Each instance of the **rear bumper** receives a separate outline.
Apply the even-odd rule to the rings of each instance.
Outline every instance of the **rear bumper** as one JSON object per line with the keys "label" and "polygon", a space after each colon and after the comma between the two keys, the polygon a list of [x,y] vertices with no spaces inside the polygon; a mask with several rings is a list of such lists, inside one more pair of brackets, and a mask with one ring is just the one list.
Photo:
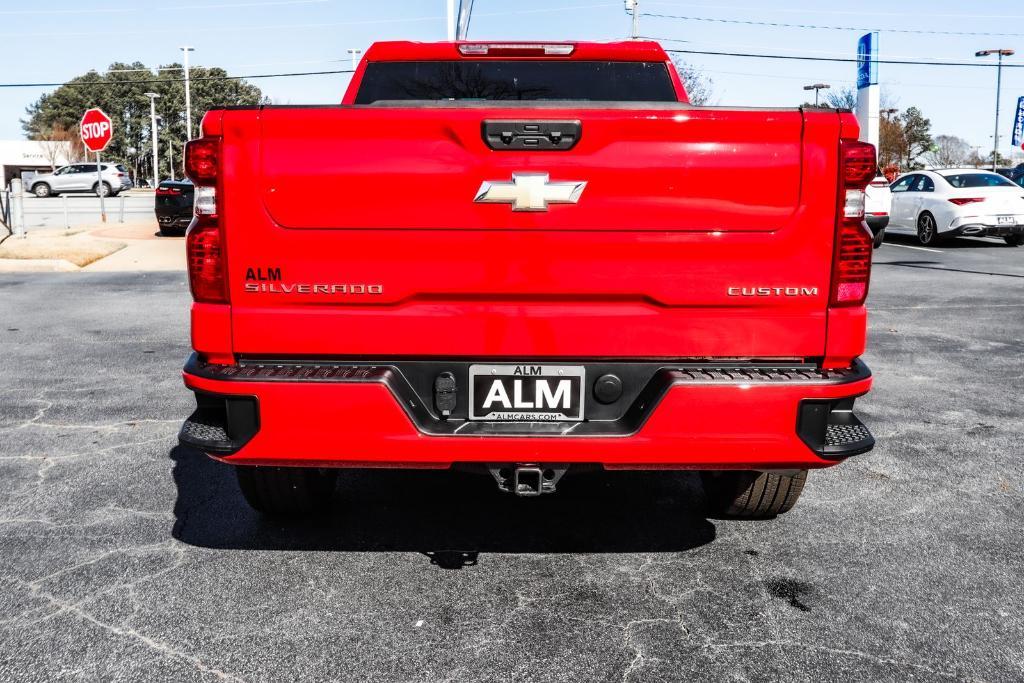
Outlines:
{"label": "rear bumper", "polygon": [[879,231],[884,230],[888,225],[890,221],[890,216],[887,214],[883,215],[868,215],[864,218],[873,235],[877,235]]}
{"label": "rear bumper", "polygon": [[947,231],[940,233],[944,235],[967,236],[999,236],[1024,235],[1024,216],[1017,216],[1015,224],[997,224],[995,216],[989,217],[978,217],[955,220]]}
{"label": "rear bumper", "polygon": [[161,228],[168,229],[179,229],[183,230],[187,229],[193,217],[193,212],[190,206],[189,208],[180,210],[176,209],[172,210],[157,208],[155,211],[155,215]]}
{"label": "rear bumper", "polygon": [[721,469],[783,469],[824,467],[872,448],[874,440],[852,412],[853,399],[871,389],[871,373],[860,360],[846,370],[828,371],[791,366],[770,369],[765,366],[724,364],[714,366],[683,363],[656,368],[615,419],[587,421],[576,427],[473,422],[438,418],[429,399],[420,398],[407,365],[257,364],[230,366],[204,364],[193,356],[185,367],[184,382],[197,395],[197,410],[181,429],[180,441],[230,463],[297,466],[446,468],[458,463],[596,463],[608,468]]}

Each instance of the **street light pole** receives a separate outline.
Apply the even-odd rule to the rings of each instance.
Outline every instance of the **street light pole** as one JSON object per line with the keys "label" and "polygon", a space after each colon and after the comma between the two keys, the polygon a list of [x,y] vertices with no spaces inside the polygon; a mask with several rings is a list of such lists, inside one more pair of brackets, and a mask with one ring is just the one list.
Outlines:
{"label": "street light pole", "polygon": [[806,91],[813,90],[815,91],[815,106],[817,107],[819,104],[819,91],[822,89],[830,89],[830,84],[820,83],[815,84],[807,85],[802,88]]}
{"label": "street light pole", "polygon": [[635,40],[639,38],[639,17],[638,8],[639,0],[625,0],[625,8],[627,12],[631,13],[632,24],[631,29],[631,38]]}
{"label": "street light pole", "polygon": [[985,57],[994,54],[998,56],[997,67],[997,86],[996,93],[995,126],[993,140],[992,171],[996,171],[998,163],[1000,102],[1001,94],[1001,72],[1003,57],[1015,55],[1015,51],[1011,49],[997,49],[993,50],[985,50],[977,51],[975,57]]}
{"label": "street light pole", "polygon": [[158,151],[158,143],[157,120],[155,108],[155,101],[160,95],[153,92],[148,92],[144,95],[150,98],[151,118],[152,145],[153,155],[153,187],[155,189],[159,182]]}
{"label": "street light pole", "polygon": [[183,46],[179,48],[183,51],[184,88],[185,94],[186,120],[187,139],[192,140],[192,115],[190,91],[190,78],[189,53],[195,50],[190,46]]}
{"label": "street light pole", "polygon": [[351,62],[351,67],[354,72],[357,68],[358,60],[358,56],[362,51],[359,49],[347,49],[347,53],[350,54]]}

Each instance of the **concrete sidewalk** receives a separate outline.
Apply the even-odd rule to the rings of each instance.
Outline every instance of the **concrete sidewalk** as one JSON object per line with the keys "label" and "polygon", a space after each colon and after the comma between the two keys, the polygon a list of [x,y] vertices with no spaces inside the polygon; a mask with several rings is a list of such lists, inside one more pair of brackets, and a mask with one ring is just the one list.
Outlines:
{"label": "concrete sidewalk", "polygon": [[25,238],[11,237],[0,244],[0,272],[115,271],[131,272],[146,271],[179,271],[185,269],[184,238],[160,236],[155,219],[131,223],[119,224],[93,224],[70,229],[39,229],[31,231]]}

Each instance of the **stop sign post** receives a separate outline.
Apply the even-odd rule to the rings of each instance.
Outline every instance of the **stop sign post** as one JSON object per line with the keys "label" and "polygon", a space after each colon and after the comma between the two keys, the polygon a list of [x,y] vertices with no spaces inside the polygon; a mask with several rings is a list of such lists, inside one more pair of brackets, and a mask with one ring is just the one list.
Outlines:
{"label": "stop sign post", "polygon": [[101,221],[106,223],[106,218],[102,172],[100,154],[111,142],[113,135],[112,121],[108,115],[99,108],[91,108],[85,112],[80,123],[80,137],[85,147],[96,154],[97,182],[97,190],[100,200]]}

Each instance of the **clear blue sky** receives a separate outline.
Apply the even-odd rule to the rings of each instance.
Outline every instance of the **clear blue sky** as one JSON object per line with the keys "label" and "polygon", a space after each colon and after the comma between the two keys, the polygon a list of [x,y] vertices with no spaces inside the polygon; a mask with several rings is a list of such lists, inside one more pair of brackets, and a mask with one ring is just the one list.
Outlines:
{"label": "clear blue sky", "polygon": [[[6,63],[0,80],[7,82],[61,81],[93,68],[102,69],[112,61],[141,61],[152,66],[181,59],[177,45],[195,45],[193,64],[224,66],[233,74],[336,69],[347,64],[346,48],[365,48],[376,39],[436,40],[445,38],[444,0],[183,0],[152,2],[136,0],[48,0],[44,3],[0,2],[0,37]],[[702,18],[881,29],[882,58],[927,58],[972,62],[977,49],[1010,47],[1022,54],[1008,61],[1024,65],[1024,4],[1010,0],[966,4],[961,0],[902,3],[874,0],[837,4],[795,0],[728,0],[696,2],[641,0],[642,11]],[[884,65],[880,65],[880,82],[901,109],[916,104],[933,121],[933,132],[960,135],[974,145],[990,148],[995,94],[995,69]],[[630,23],[621,0],[477,0],[469,37],[477,39],[620,39],[627,35]],[[760,26],[691,20],[641,17],[642,35],[689,42],[664,43],[685,49],[853,57],[859,31]],[[713,79],[716,104],[788,107],[805,101],[802,84],[823,81],[837,87],[853,84],[855,65],[694,55],[687,58]],[[335,75],[254,80],[277,103],[337,102],[348,76]],[[19,118],[44,89],[0,89],[0,139],[21,137]],[[1008,151],[1010,128],[1017,97],[1024,94],[1024,69],[1004,69],[1002,148]],[[895,28],[1019,35],[923,35],[892,32]]]}

